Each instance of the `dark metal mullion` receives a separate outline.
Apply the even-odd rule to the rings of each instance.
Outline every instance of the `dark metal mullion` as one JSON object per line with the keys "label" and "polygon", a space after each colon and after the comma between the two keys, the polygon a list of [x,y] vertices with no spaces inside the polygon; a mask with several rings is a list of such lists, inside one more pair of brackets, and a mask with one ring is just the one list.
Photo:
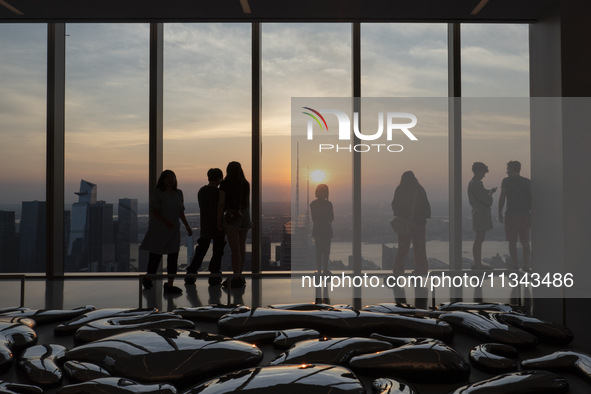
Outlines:
{"label": "dark metal mullion", "polygon": [[63,277],[65,268],[64,261],[65,246],[64,235],[64,205],[65,133],[65,23],[48,23],[47,81],[47,101],[46,184],[46,273],[47,277]]}
{"label": "dark metal mullion", "polygon": [[461,108],[461,56],[460,35],[461,27],[460,23],[448,23],[448,88],[449,104],[448,108],[449,114],[449,229],[449,248],[450,270],[462,270],[462,152],[461,139],[462,135]]}
{"label": "dark metal mullion", "polygon": [[262,79],[261,42],[261,24],[255,21],[252,25],[252,79],[251,83],[252,95],[252,168],[252,220],[253,224],[252,235],[252,273],[261,273],[261,251],[262,207],[261,199],[262,193],[262,129],[261,125],[262,115]]}
{"label": "dark metal mullion", "polygon": [[[361,273],[361,263],[362,259],[361,246],[361,153],[353,150],[352,178],[353,178],[352,192],[353,206],[353,242],[352,246],[353,266],[353,272],[357,275]],[[361,48],[360,25],[359,21],[352,24],[352,88],[353,106],[354,112],[358,112],[361,116],[360,104],[361,90]],[[360,138],[353,134],[353,145],[360,144]]]}

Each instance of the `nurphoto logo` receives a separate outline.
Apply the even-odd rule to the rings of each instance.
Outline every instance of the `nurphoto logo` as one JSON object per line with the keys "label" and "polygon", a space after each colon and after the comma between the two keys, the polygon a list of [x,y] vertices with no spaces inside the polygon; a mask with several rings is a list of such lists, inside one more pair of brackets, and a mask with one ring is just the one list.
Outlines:
{"label": "nurphoto logo", "polygon": [[[351,140],[351,122],[349,117],[344,111],[333,109],[322,109],[318,111],[308,107],[301,107],[311,112],[302,112],[312,118],[307,121],[307,140],[313,140],[314,130],[314,121],[317,123],[321,131],[329,131],[328,125],[322,113],[336,115],[339,125],[338,130],[339,140]],[[393,131],[398,130],[402,131],[410,140],[414,141],[418,140],[409,129],[413,128],[417,123],[417,117],[411,113],[399,112],[388,112],[386,116],[386,137],[387,141],[392,141]],[[368,152],[372,150],[382,151],[395,152],[402,152],[403,146],[399,144],[371,143],[373,144],[338,145],[340,144],[319,144],[319,152],[329,150],[354,152]],[[356,137],[364,141],[375,141],[382,137],[384,129],[384,112],[378,112],[378,130],[373,134],[362,134],[359,125],[359,113],[354,111],[353,131]],[[405,119],[411,121],[406,123],[394,123],[395,119]]]}

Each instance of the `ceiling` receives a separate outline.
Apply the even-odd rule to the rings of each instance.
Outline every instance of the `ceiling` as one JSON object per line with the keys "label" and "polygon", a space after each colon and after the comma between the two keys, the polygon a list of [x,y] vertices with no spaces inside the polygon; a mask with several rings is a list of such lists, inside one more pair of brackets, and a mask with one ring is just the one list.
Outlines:
{"label": "ceiling", "polygon": [[[275,0],[74,0],[0,0],[0,22],[480,22],[496,22],[523,23],[534,22],[550,8],[562,0],[301,0],[297,1]],[[477,14],[471,15],[476,8],[481,8]],[[250,8],[251,13],[244,13],[246,8]]]}

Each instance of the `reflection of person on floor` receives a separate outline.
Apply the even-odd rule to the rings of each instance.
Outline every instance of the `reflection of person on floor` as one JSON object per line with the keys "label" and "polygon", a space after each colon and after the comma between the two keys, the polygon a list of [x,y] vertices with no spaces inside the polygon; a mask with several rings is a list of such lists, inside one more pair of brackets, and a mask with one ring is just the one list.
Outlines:
{"label": "reflection of person on floor", "polygon": [[[167,273],[174,276],[177,272],[178,258],[180,248],[180,228],[179,219],[183,222],[189,236],[193,235],[184,213],[184,201],[182,191],[177,188],[177,180],[173,171],[165,169],[159,177],[156,188],[152,191],[150,197],[149,226],[140,248],[149,251],[148,274],[156,274],[159,265],[163,254],[167,254]],[[169,277],[168,282],[164,284],[164,291],[170,293],[182,293],[181,289],[173,285],[174,277]],[[143,278],[143,287],[148,289],[153,286],[151,278]]]}
{"label": "reflection of person on floor", "polygon": [[[518,237],[522,246],[524,265],[523,263],[524,270],[528,268],[528,264],[530,256],[530,248],[529,237],[531,225],[530,221],[531,199],[531,181],[527,178],[520,176],[521,163],[517,161],[510,161],[507,165],[507,177],[503,179],[501,187],[501,194],[499,200],[498,220],[505,225],[506,238],[509,243],[509,251],[512,263],[512,268],[518,268],[518,262],[517,243]],[[507,207],[504,218],[502,210],[507,199]]]}
{"label": "reflection of person on floor", "polygon": [[[221,169],[217,168],[212,168],[207,173],[209,183],[201,188],[198,193],[198,199],[200,210],[200,236],[197,242],[198,244],[195,249],[195,254],[190,265],[187,269],[187,273],[198,273],[211,242],[213,241],[213,253],[209,265],[209,271],[214,274],[221,274],[221,265],[222,257],[224,252],[225,240],[224,232],[218,229],[217,224],[217,214],[219,199],[219,191],[218,187],[223,179],[223,173]],[[221,275],[220,277],[209,277],[209,285],[219,285],[222,281]],[[185,277],[185,283],[189,284],[193,284],[197,281],[195,277]]]}
{"label": "reflection of person on floor", "polygon": [[491,208],[493,201],[492,195],[496,192],[497,188],[495,187],[489,190],[484,188],[482,180],[488,172],[488,167],[483,163],[479,162],[475,162],[472,167],[472,171],[474,175],[468,186],[468,194],[469,202],[472,208],[472,228],[475,232],[475,237],[473,247],[473,252],[474,264],[473,269],[482,269],[481,255],[482,253],[482,244],[485,238],[485,233],[493,228],[491,216]]}
{"label": "reflection of person on floor", "polygon": [[331,243],[331,239],[333,234],[331,224],[334,219],[333,204],[328,200],[329,194],[329,190],[327,184],[319,184],[316,189],[315,193],[316,199],[310,203],[310,210],[313,223],[313,228],[312,235],[314,238],[316,253],[316,260],[318,269],[318,273],[330,274],[328,267]]}
{"label": "reflection of person on floor", "polygon": [[426,251],[426,219],[431,218],[431,209],[425,190],[420,184],[412,171],[407,171],[402,174],[401,181],[395,192],[393,200],[391,204],[394,215],[410,221],[410,233],[406,235],[398,234],[398,249],[395,260],[393,272],[396,276],[404,273],[404,266],[406,257],[412,241],[414,255],[415,273],[419,275],[427,275],[428,269]]}

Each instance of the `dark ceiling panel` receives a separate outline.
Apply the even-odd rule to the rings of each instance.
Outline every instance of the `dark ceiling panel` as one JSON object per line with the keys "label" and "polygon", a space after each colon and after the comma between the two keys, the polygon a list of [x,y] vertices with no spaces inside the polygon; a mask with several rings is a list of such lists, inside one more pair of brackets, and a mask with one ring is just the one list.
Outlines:
{"label": "dark ceiling panel", "polygon": [[180,22],[185,21],[206,22],[240,22],[263,21],[308,22],[390,22],[423,22],[531,22],[537,20],[547,9],[561,0],[489,0],[477,16],[469,15],[482,0],[300,0],[296,1],[274,0],[248,0],[252,14],[244,14],[238,0],[41,0],[3,0],[24,14],[18,15],[0,4],[0,21],[7,22],[153,22]]}

